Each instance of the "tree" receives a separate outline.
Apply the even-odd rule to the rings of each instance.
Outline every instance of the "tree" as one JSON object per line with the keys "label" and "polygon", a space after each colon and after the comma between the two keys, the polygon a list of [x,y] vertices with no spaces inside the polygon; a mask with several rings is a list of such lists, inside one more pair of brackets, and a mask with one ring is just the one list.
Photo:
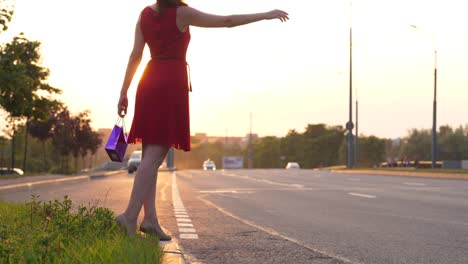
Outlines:
{"label": "tree", "polygon": [[450,127],[446,126],[442,126],[439,128],[438,143],[438,148],[439,152],[438,159],[441,160],[462,160],[468,156],[468,143],[467,145],[468,137],[464,133],[462,126],[454,130]]}
{"label": "tree", "polygon": [[359,162],[360,166],[378,166],[381,162],[385,160],[386,148],[386,140],[378,138],[374,136],[366,137],[360,136],[359,141]]}
{"label": "tree", "polygon": [[431,130],[425,129],[418,130],[414,129],[410,131],[409,137],[405,138],[405,143],[403,147],[403,153],[410,159],[427,160],[431,160],[431,146],[432,142],[431,135]]}
{"label": "tree", "polygon": [[75,142],[74,143],[73,131],[70,113],[68,109],[65,107],[53,118],[53,132],[52,143],[54,147],[57,151],[59,156],[60,162],[60,172],[65,173],[69,173],[68,162],[68,158],[72,150],[72,146]]}
{"label": "tree", "polygon": [[0,0],[0,33],[5,31],[8,29],[8,25],[12,18],[14,13],[13,9],[13,5],[12,1],[4,0]]}
{"label": "tree", "polygon": [[48,170],[47,158],[46,145],[46,141],[51,138],[52,138],[53,134],[53,129],[55,117],[57,113],[56,111],[50,111],[49,116],[46,120],[32,120],[29,124],[29,132],[32,137],[36,138],[40,141],[42,146],[43,168],[44,172]]}
{"label": "tree", "polygon": [[280,145],[281,141],[277,137],[270,136],[259,139],[253,146],[253,151],[255,154],[253,158],[253,161],[256,167],[265,168],[279,168],[281,165],[281,156],[280,149],[281,151]]}
{"label": "tree", "polygon": [[72,153],[75,159],[75,171],[78,171],[77,161],[78,159],[78,155],[81,155],[83,161],[88,152],[95,153],[101,144],[102,142],[100,135],[96,132],[92,130],[91,125],[91,120],[88,115],[89,115],[89,111],[85,111],[80,113],[74,117],[72,122],[74,131],[73,134],[75,138]]}
{"label": "tree", "polygon": [[283,158],[283,162],[282,165],[285,166],[287,162],[301,162],[304,158],[304,151],[303,149],[304,145],[304,141],[302,136],[296,130],[292,129],[288,133],[285,137],[281,139],[281,158]]}
{"label": "tree", "polygon": [[[12,151],[14,154],[14,138],[17,125],[21,122],[26,121],[25,146],[23,165],[23,170],[26,170],[27,142],[29,123],[31,119],[41,120],[46,118],[48,114],[48,109],[57,106],[59,102],[43,95],[49,96],[61,92],[59,89],[52,87],[46,83],[49,74],[49,70],[39,65],[40,57],[39,49],[40,47],[40,42],[27,40],[21,33],[19,36],[15,37],[11,43],[8,43],[0,48],[0,106],[9,113],[9,119],[12,125],[13,134],[12,147]],[[12,167],[15,165],[13,161]]]}

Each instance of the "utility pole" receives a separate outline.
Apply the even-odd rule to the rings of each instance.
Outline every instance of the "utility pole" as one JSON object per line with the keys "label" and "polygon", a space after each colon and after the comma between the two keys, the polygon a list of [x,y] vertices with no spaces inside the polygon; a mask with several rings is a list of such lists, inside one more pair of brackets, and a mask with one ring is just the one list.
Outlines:
{"label": "utility pole", "polygon": [[174,150],[173,148],[169,148],[168,153],[166,159],[166,165],[169,170],[174,170]]}
{"label": "utility pole", "polygon": [[[434,42],[434,35],[432,41],[433,41],[434,59],[434,85],[433,94],[434,92],[433,99],[433,108],[432,137],[432,144],[431,148],[432,164],[431,166],[433,169],[437,167],[436,163],[437,159],[437,57],[438,57],[436,45]],[[417,25],[411,24],[410,26],[416,30],[420,30],[420,29]]]}
{"label": "utility pole", "polygon": [[358,160],[359,162],[358,156],[359,158],[359,146],[358,121],[358,108],[357,89],[356,92],[356,129],[355,138],[354,155],[354,165],[355,167],[359,167]]}
{"label": "utility pole", "polygon": [[433,110],[433,116],[432,137],[432,149],[431,147],[432,153],[432,168],[436,168],[437,154],[437,51],[438,50],[434,49],[434,89]]}
{"label": "utility pole", "polygon": [[253,168],[253,154],[252,137],[252,111],[250,114],[250,129],[248,141],[248,168],[251,169]]}
{"label": "utility pole", "polygon": [[349,168],[353,167],[353,156],[352,158],[353,152],[352,150],[353,146],[353,130],[354,126],[352,120],[352,65],[352,11],[352,3],[350,0],[350,16],[349,39],[349,50],[350,54],[349,67],[349,120],[346,125],[346,129],[348,130],[347,139],[347,168]]}

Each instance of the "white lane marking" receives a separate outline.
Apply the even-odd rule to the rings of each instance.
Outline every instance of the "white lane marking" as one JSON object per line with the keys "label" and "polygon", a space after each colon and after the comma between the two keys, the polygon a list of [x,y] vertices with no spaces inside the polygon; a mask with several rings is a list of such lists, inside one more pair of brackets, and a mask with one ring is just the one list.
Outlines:
{"label": "white lane marking", "polygon": [[303,247],[319,253],[344,262],[353,264],[355,263],[341,256],[329,253],[322,250],[319,250],[308,245],[296,239],[283,235],[272,229],[267,227],[261,226],[250,221],[242,218],[229,212],[213,203],[207,200],[200,196],[197,198],[199,199],[209,206],[213,207],[222,213],[243,223],[263,231],[273,236],[276,236],[294,243]]}
{"label": "white lane marking", "polygon": [[348,192],[349,195],[354,196],[362,197],[367,198],[375,198],[378,196],[363,194],[350,192],[349,194]]}
{"label": "white lane marking", "polygon": [[357,178],[348,178],[348,180],[353,181],[361,181],[361,179]]}
{"label": "white lane marking", "polygon": [[[174,214],[176,218],[178,225],[179,235],[180,239],[198,239],[198,235],[197,235],[192,223],[186,211],[178,189],[176,178],[176,174],[177,173],[173,172],[172,177],[172,198],[174,209]],[[186,226],[182,226],[182,224],[186,223]]]}
{"label": "white lane marking", "polygon": [[191,220],[188,218],[176,218],[177,223],[178,222],[182,222],[191,223]]}
{"label": "white lane marking", "polygon": [[425,186],[428,184],[420,183],[416,183],[408,182],[403,183],[406,185],[415,186]]}
{"label": "white lane marking", "polygon": [[176,216],[175,214],[176,218],[189,218],[189,216],[188,215],[184,215],[176,214]]}
{"label": "white lane marking", "polygon": [[193,228],[185,228],[179,227],[179,232],[182,233],[196,233],[196,230]]}
{"label": "white lane marking", "polygon": [[264,183],[272,185],[283,186],[289,187],[296,188],[300,189],[305,187],[304,185],[298,184],[292,184],[277,182],[266,179],[261,179],[244,175],[229,173],[222,172],[221,175],[229,177],[234,177],[243,179],[248,180]]}
{"label": "white lane marking", "polygon": [[208,190],[210,191],[206,190],[208,191],[198,191],[201,193],[239,193],[235,190]]}
{"label": "white lane marking", "polygon": [[53,183],[63,182],[77,180],[82,180],[87,179],[85,180],[90,180],[90,177],[88,176],[74,176],[76,177],[71,177],[55,179],[47,180],[37,181],[30,183],[24,183],[8,185],[4,186],[0,186],[0,190],[14,189],[15,188],[26,187],[31,188],[32,186],[44,184]]}
{"label": "white lane marking", "polygon": [[196,234],[180,234],[180,239],[198,239],[198,235]]}
{"label": "white lane marking", "polygon": [[180,227],[193,227],[193,224],[189,223],[178,223],[177,225]]}

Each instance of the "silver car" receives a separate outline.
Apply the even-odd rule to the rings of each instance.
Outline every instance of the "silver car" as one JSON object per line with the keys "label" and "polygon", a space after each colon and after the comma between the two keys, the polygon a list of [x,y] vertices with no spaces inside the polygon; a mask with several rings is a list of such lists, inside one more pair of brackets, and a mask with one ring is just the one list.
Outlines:
{"label": "silver car", "polygon": [[140,165],[142,157],[142,151],[140,150],[139,150],[132,152],[132,154],[131,154],[127,164],[128,169],[128,173],[132,173],[137,170],[139,165]]}

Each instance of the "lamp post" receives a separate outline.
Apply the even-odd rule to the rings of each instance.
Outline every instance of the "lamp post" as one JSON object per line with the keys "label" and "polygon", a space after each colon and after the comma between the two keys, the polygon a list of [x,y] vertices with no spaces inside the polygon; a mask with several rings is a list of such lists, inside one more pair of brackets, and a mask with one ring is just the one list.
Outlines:
{"label": "lamp post", "polygon": [[352,120],[352,1],[350,1],[350,11],[349,44],[349,50],[350,54],[349,67],[349,120],[346,125],[346,129],[348,130],[347,137],[347,168],[349,168],[353,167],[353,149],[352,151],[353,145],[353,134],[352,134],[354,126]]}
{"label": "lamp post", "polygon": [[[437,154],[437,54],[437,50],[434,44],[433,43],[434,61],[434,74],[433,105],[433,112],[432,133],[432,142],[431,149],[432,169],[436,168]],[[410,25],[413,29],[419,30],[419,27],[415,25]]]}
{"label": "lamp post", "polygon": [[356,91],[356,106],[355,104],[356,110],[355,108],[356,116],[356,121],[355,134],[354,155],[354,165],[355,167],[359,167],[359,163],[358,165],[359,159],[359,146],[358,121],[358,101],[357,88]]}

